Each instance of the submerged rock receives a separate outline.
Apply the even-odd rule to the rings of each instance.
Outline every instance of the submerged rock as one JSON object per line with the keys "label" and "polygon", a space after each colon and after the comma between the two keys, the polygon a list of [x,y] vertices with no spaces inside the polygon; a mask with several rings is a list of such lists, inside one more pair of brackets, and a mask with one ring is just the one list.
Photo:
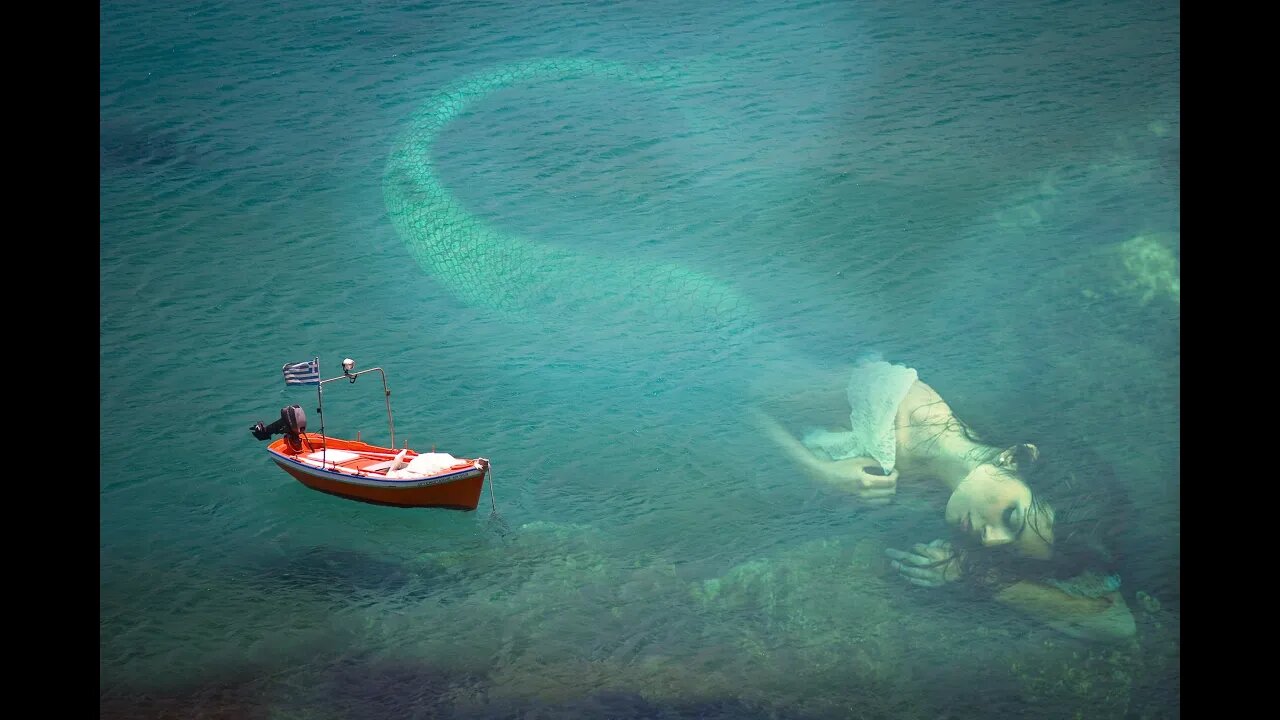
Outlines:
{"label": "submerged rock", "polygon": [[1178,245],[1178,234],[1164,232],[1141,234],[1120,244],[1115,250],[1124,273],[1118,283],[1119,290],[1134,295],[1144,305],[1158,298],[1167,298],[1175,303],[1180,303],[1180,281],[1179,262],[1176,253]]}

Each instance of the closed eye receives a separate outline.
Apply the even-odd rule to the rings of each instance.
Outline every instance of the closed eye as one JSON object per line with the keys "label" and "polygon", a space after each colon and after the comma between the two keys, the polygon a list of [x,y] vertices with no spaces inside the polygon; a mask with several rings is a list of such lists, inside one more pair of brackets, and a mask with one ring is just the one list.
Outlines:
{"label": "closed eye", "polygon": [[1014,504],[1005,510],[1003,516],[1003,520],[1007,527],[1014,531],[1015,538],[1021,535],[1025,527],[1024,519],[1019,511],[1018,505]]}

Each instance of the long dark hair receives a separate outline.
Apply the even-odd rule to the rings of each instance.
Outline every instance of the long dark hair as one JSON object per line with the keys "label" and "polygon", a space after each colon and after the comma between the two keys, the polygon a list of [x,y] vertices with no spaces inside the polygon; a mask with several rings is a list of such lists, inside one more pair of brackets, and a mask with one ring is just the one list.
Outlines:
{"label": "long dark hair", "polygon": [[1111,465],[1086,447],[1047,446],[1042,457],[1023,444],[1015,449],[1016,470],[1004,469],[1004,473],[1025,483],[1032,492],[1032,512],[1027,513],[1027,526],[1022,532],[1035,532],[1045,539],[1048,534],[1038,521],[1052,513],[1052,557],[1048,560],[1024,558],[1002,548],[983,548],[967,537],[952,545],[960,550],[962,574],[981,588],[994,591],[1020,580],[1053,579],[1066,580],[1089,570],[1103,577],[1119,573],[1124,565],[1124,537],[1133,519],[1132,504],[1124,487],[1117,480]]}

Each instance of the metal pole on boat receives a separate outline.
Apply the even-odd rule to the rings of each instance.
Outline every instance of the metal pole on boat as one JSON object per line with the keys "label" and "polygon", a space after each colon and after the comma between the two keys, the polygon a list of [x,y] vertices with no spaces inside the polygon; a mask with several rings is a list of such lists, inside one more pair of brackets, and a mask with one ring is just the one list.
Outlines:
{"label": "metal pole on boat", "polygon": [[[318,403],[317,412],[320,416],[321,426],[322,452],[322,467],[327,458],[327,443],[325,433],[322,392],[323,382],[317,382],[317,391]],[[319,363],[318,356],[315,360],[318,373]]]}
{"label": "metal pole on boat", "polygon": [[347,358],[342,361],[343,371],[343,376],[322,380],[321,384],[345,378],[351,383],[355,382],[360,375],[376,371],[381,374],[388,417],[391,441],[390,446],[395,447],[394,423],[390,403],[390,392],[387,382],[385,371],[380,367],[371,368],[357,372],[353,372],[356,363],[353,359]]}
{"label": "metal pole on boat", "polygon": [[388,387],[385,372],[378,368],[382,376],[384,388],[384,394],[386,402],[391,440],[391,447],[395,447],[394,425],[390,403],[390,391]]}

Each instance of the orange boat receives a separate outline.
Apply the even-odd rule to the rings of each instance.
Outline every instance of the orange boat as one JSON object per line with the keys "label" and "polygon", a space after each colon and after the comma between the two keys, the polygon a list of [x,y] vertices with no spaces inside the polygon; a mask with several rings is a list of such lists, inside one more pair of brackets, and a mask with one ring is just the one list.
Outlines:
{"label": "orange boat", "polygon": [[[319,380],[318,358],[308,362],[284,365],[286,385],[316,385],[321,424],[321,433],[307,433],[305,412],[296,404],[281,409],[281,418],[270,425],[258,422],[249,429],[258,440],[267,440],[274,434],[284,435],[267,446],[271,459],[287,473],[309,488],[348,499],[375,504],[403,507],[445,508],[469,511],[476,509],[491,465],[486,458],[462,458],[439,452],[418,453],[406,447],[397,450],[385,373],[380,367],[354,373],[355,362],[349,358],[343,361],[343,376]],[[355,440],[326,436],[323,429],[323,385],[340,379],[354,383],[360,375],[375,371],[382,374],[392,446],[384,447]]]}

